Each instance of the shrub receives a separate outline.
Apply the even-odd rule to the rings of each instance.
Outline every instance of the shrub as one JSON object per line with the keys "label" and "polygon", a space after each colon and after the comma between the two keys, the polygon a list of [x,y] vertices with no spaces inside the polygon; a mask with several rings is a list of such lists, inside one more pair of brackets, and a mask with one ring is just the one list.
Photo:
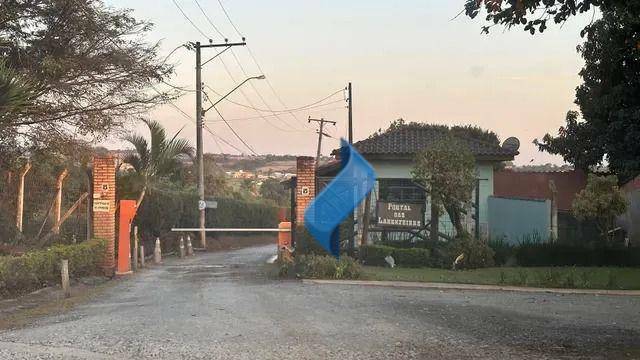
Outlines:
{"label": "shrub", "polygon": [[315,240],[312,236],[306,229],[304,226],[300,226],[296,229],[295,238],[295,256],[304,255],[329,255]]}
{"label": "shrub", "polygon": [[387,264],[385,258],[390,255],[392,256],[394,250],[397,250],[392,247],[380,245],[368,245],[360,247],[359,252],[360,259],[364,265],[379,266],[386,266]]}
{"label": "shrub", "polygon": [[[150,238],[161,237],[170,231],[171,227],[198,227],[198,197],[195,192],[185,191],[168,191],[164,192],[156,190],[148,193],[141,206],[134,221],[144,233],[143,237]],[[217,198],[218,205],[217,209],[211,209],[206,211],[206,227],[230,227],[273,228],[278,226],[278,208],[272,204],[244,201],[228,198]]]}
{"label": "shrub", "polygon": [[395,249],[392,254],[393,257],[397,265],[401,267],[427,267],[431,265],[430,260],[430,252],[428,249],[418,248],[411,248],[407,249]]}
{"label": "shrub", "polygon": [[418,248],[396,248],[380,245],[369,245],[360,247],[360,258],[364,265],[381,266],[386,266],[387,264],[385,257],[390,256],[394,257],[395,264],[399,267],[426,267],[431,266],[430,252],[428,249]]}
{"label": "shrub", "polygon": [[59,245],[43,250],[29,252],[22,256],[16,257],[10,256],[0,257],[0,296],[13,295],[35,290],[51,283],[58,283],[60,279],[60,264],[63,259],[69,260],[69,277],[80,277],[99,273],[104,254],[105,244],[102,240],[92,240],[83,243],[71,245]]}
{"label": "shrub", "polygon": [[516,257],[516,253],[517,247],[504,241],[500,240],[489,241],[489,246],[494,252],[494,262],[496,266],[510,265],[515,261]]}
{"label": "shrub", "polygon": [[517,261],[519,266],[613,266],[636,267],[640,266],[640,247],[630,248],[595,247],[591,248],[587,247],[552,243],[524,243],[517,247],[515,251]]}
{"label": "shrub", "polygon": [[[361,275],[361,270],[360,266],[354,259],[347,256],[343,256],[338,260],[331,256],[325,255],[298,255],[294,261],[294,270],[296,275],[301,278],[322,279],[358,279]],[[288,269],[285,273],[289,273]],[[281,269],[281,274],[284,272]]]}
{"label": "shrub", "polygon": [[457,256],[464,254],[465,258],[461,266],[463,268],[471,269],[494,266],[494,252],[485,242],[474,239],[470,235],[465,235],[455,239],[448,244],[447,249],[447,263],[450,268]]}

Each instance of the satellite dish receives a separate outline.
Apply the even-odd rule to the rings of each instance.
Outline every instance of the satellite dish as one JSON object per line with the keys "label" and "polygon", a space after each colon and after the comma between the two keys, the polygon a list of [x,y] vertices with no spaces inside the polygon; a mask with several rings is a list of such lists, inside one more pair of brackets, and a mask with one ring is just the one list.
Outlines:
{"label": "satellite dish", "polygon": [[520,141],[515,137],[509,137],[503,142],[502,147],[503,148],[510,151],[517,152],[519,149],[520,145]]}

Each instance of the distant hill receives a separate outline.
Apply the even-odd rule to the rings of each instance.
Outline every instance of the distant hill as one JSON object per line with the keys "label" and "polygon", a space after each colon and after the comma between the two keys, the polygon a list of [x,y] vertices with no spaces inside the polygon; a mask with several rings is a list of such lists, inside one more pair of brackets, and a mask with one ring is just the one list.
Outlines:
{"label": "distant hill", "polygon": [[[234,170],[255,171],[263,173],[267,173],[271,171],[276,172],[295,172],[296,164],[296,155],[274,155],[270,154],[253,156],[247,155],[219,154],[211,154],[214,158],[219,166],[225,170],[229,171]],[[329,157],[322,157],[323,162],[330,159]]]}

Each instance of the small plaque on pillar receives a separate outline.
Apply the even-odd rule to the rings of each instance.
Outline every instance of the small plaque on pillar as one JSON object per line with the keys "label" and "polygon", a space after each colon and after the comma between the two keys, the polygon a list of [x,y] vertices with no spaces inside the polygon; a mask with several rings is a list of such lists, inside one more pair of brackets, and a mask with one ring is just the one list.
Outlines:
{"label": "small plaque on pillar", "polygon": [[310,193],[310,188],[307,186],[302,186],[301,189],[301,195],[309,195]]}
{"label": "small plaque on pillar", "polygon": [[93,203],[93,211],[96,212],[109,212],[110,210],[110,200],[94,200]]}

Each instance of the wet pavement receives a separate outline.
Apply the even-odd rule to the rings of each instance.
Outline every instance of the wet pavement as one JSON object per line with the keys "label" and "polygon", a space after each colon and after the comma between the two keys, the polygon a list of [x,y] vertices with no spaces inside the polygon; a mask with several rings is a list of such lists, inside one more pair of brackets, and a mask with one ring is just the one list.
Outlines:
{"label": "wet pavement", "polygon": [[319,285],[269,279],[264,273],[264,262],[276,252],[273,245],[224,252],[208,253],[184,260],[166,259],[164,265],[148,269],[128,279],[118,281],[103,294],[63,314],[44,317],[24,328],[0,332],[0,359],[439,359],[521,359],[640,358],[640,301],[638,297],[509,293],[477,291],[406,289],[335,285]]}

